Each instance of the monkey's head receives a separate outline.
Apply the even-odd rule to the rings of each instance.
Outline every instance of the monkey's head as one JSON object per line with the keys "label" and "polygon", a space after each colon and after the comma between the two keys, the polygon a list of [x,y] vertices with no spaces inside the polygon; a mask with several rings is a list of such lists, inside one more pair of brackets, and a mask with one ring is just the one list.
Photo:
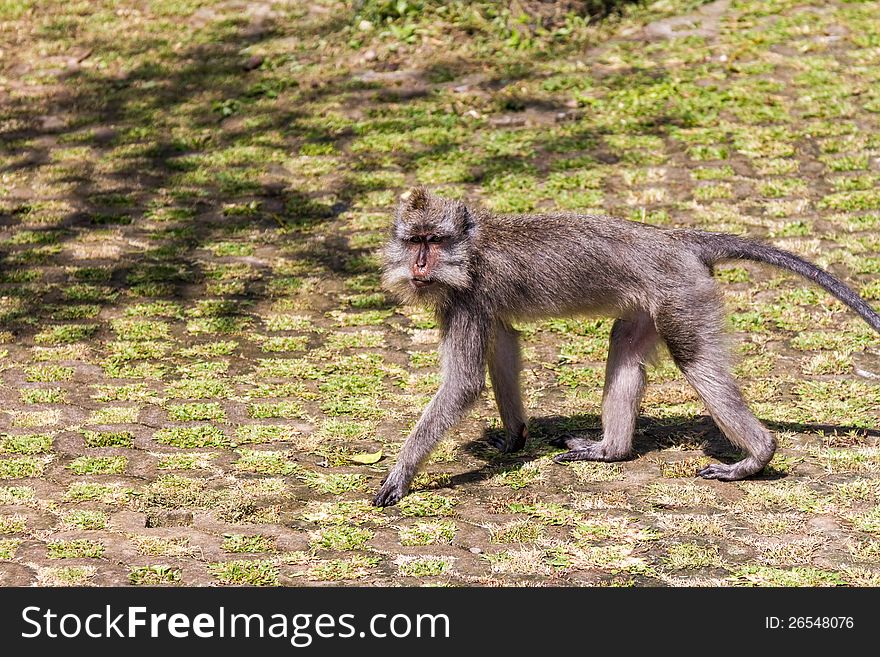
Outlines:
{"label": "monkey's head", "polygon": [[404,196],[397,209],[390,240],[385,250],[383,281],[386,287],[404,300],[435,303],[443,298],[448,291],[466,289],[471,283],[470,265],[475,225],[473,216],[463,203],[433,195],[423,188],[417,187]]}

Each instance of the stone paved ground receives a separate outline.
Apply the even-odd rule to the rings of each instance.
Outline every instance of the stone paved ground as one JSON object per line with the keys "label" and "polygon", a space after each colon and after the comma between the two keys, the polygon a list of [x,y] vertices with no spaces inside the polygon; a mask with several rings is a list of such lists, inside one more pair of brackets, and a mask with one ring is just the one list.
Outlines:
{"label": "stone paved ground", "polygon": [[[367,503],[437,382],[436,327],[427,313],[399,307],[380,290],[376,258],[397,195],[416,182],[503,211],[598,210],[664,226],[688,225],[761,237],[818,261],[874,301],[880,299],[880,2],[779,0],[531,3],[399,3],[277,2],[9,0],[0,3],[0,582],[6,585],[242,584],[643,585],[874,585],[880,582],[879,337],[837,302],[795,278],[749,264],[720,268],[742,384],[758,415],[777,431],[782,449],[762,478],[731,484],[695,479],[694,470],[711,460],[735,458],[696,397],[665,358],[653,370],[637,439],[638,458],[621,464],[555,465],[548,439],[565,429],[596,433],[609,320],[569,319],[523,325],[532,437],[523,455],[500,457],[484,441],[499,424],[489,395],[437,450],[413,493],[398,507],[376,511]],[[582,11],[620,4],[605,19],[585,20]],[[351,459],[381,451],[377,464]]]}

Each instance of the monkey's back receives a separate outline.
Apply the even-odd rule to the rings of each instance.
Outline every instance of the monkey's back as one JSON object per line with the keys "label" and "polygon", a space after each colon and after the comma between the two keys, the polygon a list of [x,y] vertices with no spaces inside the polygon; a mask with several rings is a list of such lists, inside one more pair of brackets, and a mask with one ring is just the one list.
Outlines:
{"label": "monkey's back", "polygon": [[483,215],[477,225],[477,251],[483,261],[475,269],[485,280],[491,296],[487,301],[504,315],[523,317],[551,314],[567,314],[599,312],[617,314],[628,309],[656,310],[667,298],[695,285],[705,286],[708,276],[708,268],[686,239],[687,231],[669,230],[613,217],[557,213],[530,215]]}

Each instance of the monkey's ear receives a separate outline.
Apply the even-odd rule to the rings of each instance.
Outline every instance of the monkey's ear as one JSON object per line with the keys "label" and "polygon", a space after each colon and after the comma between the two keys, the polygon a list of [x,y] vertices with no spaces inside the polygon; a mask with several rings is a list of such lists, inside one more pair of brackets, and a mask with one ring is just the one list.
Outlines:
{"label": "monkey's ear", "polygon": [[403,202],[408,209],[418,211],[426,209],[428,206],[430,193],[423,187],[415,187],[409,191],[404,195]]}
{"label": "monkey's ear", "polygon": [[460,225],[461,233],[467,236],[473,234],[476,228],[477,216],[465,205],[460,203],[459,215],[461,223]]}

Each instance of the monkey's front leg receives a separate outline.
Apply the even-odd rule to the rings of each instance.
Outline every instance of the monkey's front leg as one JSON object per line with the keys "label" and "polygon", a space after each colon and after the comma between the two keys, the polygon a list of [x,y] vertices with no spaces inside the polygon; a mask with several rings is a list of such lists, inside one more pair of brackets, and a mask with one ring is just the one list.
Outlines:
{"label": "monkey's front leg", "polygon": [[403,445],[396,464],[390,471],[373,501],[374,506],[388,506],[396,504],[407,493],[410,484],[420,465],[448,430],[459,421],[470,406],[477,400],[484,387],[489,320],[464,314],[446,319],[446,334],[443,341],[442,356],[443,384],[426,408],[416,426]]}
{"label": "monkey's front leg", "polygon": [[403,445],[396,464],[387,475],[373,501],[374,506],[388,506],[396,504],[408,492],[409,486],[420,465],[447,431],[458,421],[478,397],[483,387],[483,379],[472,379],[467,381],[455,380],[444,383],[426,408],[416,426]]}

